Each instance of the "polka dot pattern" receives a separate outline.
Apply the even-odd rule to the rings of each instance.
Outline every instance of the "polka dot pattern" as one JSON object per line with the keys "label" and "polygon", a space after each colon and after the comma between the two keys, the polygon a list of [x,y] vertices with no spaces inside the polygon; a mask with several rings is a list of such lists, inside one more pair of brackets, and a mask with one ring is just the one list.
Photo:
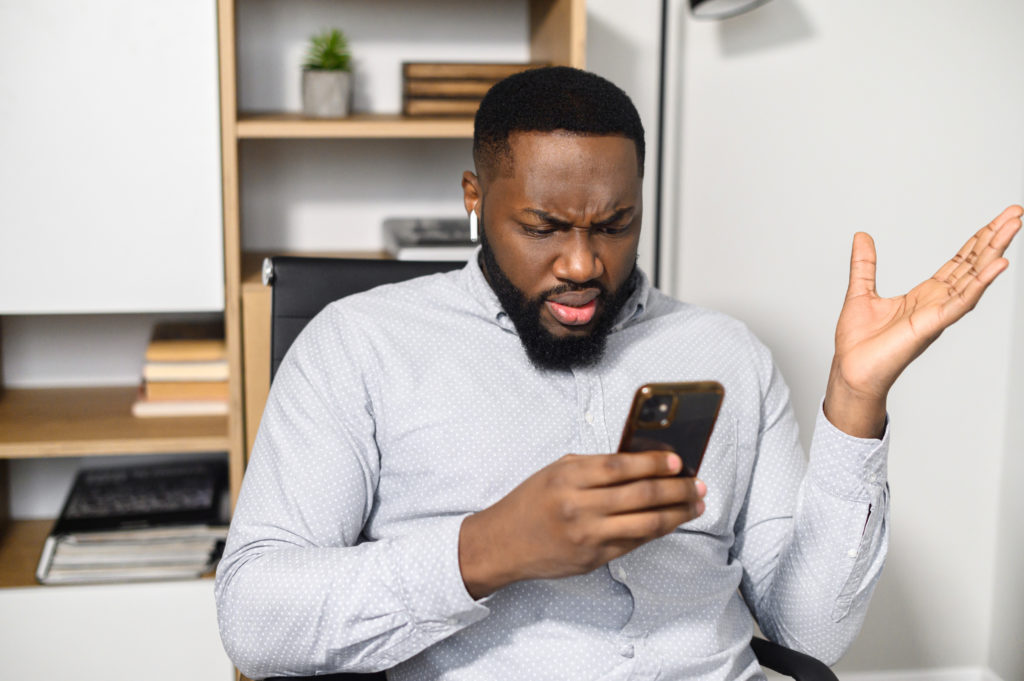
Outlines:
{"label": "polka dot pattern", "polygon": [[[388,669],[392,679],[764,679],[748,645],[755,618],[770,637],[831,662],[844,651],[860,627],[887,545],[888,492],[885,481],[888,440],[862,440],[840,433],[819,413],[809,461],[800,449],[789,394],[767,350],[743,325],[726,316],[670,299],[649,286],[646,279],[620,314],[600,365],[569,372],[541,371],[529,364],[515,331],[473,260],[465,269],[380,288],[335,302],[308,325],[283,362],[271,390],[215,584],[224,648],[249,677]],[[465,516],[495,503],[525,478],[565,454],[613,452],[635,389],[647,381],[709,380],[724,383],[726,398],[699,475],[709,486],[705,515],[589,574],[563,579],[520,582],[477,602],[466,593],[458,567],[458,531]]]}

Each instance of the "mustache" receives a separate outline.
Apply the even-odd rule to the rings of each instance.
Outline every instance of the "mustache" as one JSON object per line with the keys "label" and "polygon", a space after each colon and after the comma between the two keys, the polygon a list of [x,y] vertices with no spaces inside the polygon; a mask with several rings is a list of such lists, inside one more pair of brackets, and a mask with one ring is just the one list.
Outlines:
{"label": "mustache", "polygon": [[603,283],[595,280],[582,283],[567,282],[551,288],[538,295],[537,299],[543,300],[558,295],[571,292],[595,289],[600,291],[599,297],[603,297],[608,293],[607,288]]}

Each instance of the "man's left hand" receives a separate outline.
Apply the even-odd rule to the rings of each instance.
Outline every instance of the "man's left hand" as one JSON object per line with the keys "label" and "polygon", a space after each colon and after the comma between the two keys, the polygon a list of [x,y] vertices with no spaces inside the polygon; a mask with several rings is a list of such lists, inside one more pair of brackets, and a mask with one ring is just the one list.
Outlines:
{"label": "man's left hand", "polygon": [[988,286],[1009,264],[1002,255],[1020,228],[1024,208],[1012,204],[995,219],[972,236],[957,253],[931,277],[901,296],[882,298],[876,293],[876,254],[872,238],[862,231],[854,236],[848,291],[836,328],[835,349],[824,405],[825,415],[837,428],[857,437],[880,437],[884,428],[886,396],[899,374],[948,327],[974,308]]}

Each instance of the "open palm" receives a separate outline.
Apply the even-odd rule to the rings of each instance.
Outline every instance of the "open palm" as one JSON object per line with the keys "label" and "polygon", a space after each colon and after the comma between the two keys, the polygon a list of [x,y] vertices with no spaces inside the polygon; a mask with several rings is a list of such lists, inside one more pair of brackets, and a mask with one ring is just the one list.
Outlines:
{"label": "open palm", "polygon": [[973,309],[988,286],[1008,265],[1003,253],[1021,227],[1022,206],[1012,205],[970,238],[959,251],[932,276],[904,295],[888,298],[880,297],[875,290],[876,254],[872,238],[863,232],[855,235],[852,251],[849,288],[836,329],[836,354],[834,368],[849,389],[868,398],[883,400],[899,374],[949,326]]}

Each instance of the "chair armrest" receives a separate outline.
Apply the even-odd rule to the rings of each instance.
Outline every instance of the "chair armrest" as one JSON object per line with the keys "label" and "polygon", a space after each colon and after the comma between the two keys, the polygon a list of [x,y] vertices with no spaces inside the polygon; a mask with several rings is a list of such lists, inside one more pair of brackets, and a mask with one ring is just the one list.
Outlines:
{"label": "chair armrest", "polygon": [[829,667],[820,661],[808,655],[760,638],[754,637],[751,641],[751,647],[761,665],[779,673],[792,677],[797,681],[838,681],[838,679]]}

